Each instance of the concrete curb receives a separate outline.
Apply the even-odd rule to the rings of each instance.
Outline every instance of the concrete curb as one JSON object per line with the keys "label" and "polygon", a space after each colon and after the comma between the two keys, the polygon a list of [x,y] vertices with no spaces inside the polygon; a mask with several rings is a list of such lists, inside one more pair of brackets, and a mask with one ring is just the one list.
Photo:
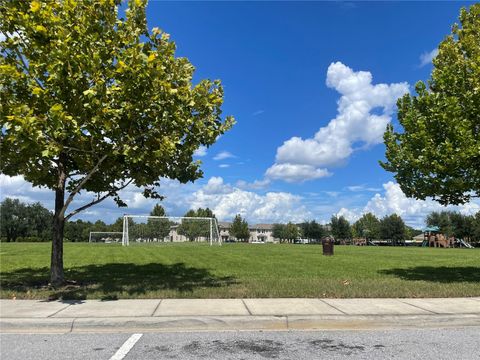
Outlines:
{"label": "concrete curb", "polygon": [[301,316],[192,316],[174,317],[131,317],[97,318],[0,318],[0,333],[55,333],[142,332],[224,331],[237,331],[260,330],[278,331],[297,330],[357,330],[419,328],[449,328],[471,326],[480,326],[480,314],[456,314],[454,315],[323,315]]}

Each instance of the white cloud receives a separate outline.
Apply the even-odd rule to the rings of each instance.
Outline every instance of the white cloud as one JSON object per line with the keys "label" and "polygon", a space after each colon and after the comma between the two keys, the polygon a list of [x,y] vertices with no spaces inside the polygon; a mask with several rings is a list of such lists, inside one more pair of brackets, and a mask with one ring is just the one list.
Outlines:
{"label": "white cloud", "polygon": [[316,168],[313,166],[305,164],[299,164],[284,163],[280,164],[275,164],[269,168],[266,172],[266,177],[270,179],[279,179],[283,180],[287,182],[302,182],[314,179],[330,176],[332,174],[326,169]]}
{"label": "white cloud", "polygon": [[367,186],[363,184],[361,185],[357,185],[347,186],[347,189],[352,192],[361,192],[366,191],[373,192],[377,192],[382,190],[381,188],[371,187],[367,187]]}
{"label": "white cloud", "polygon": [[270,179],[264,179],[260,180],[256,180],[251,183],[247,182],[248,181],[241,180],[237,181],[236,186],[242,189],[246,189],[257,190],[266,188],[270,183]]}
{"label": "white cloud", "polygon": [[192,208],[205,207],[211,208],[219,219],[224,220],[231,220],[236,214],[240,214],[252,223],[259,222],[286,222],[290,221],[299,222],[311,217],[311,213],[301,204],[302,198],[293,194],[282,192],[269,192],[264,195],[260,195],[256,193],[240,189],[224,183],[222,178],[216,177],[212,177],[205,186],[193,194],[191,205]]}
{"label": "white cloud", "polygon": [[340,193],[341,192],[333,191],[325,191],[326,194],[332,197],[337,197]]}
{"label": "white cloud", "polygon": [[337,213],[336,215],[339,217],[342,216],[346,219],[352,224],[361,217],[361,213],[360,215],[357,211],[353,211],[342,207]]}
{"label": "white cloud", "polygon": [[436,48],[429,52],[425,52],[420,55],[420,63],[419,67],[423,67],[427,65],[428,64],[432,63],[432,61],[438,54],[438,48]]}
{"label": "white cloud", "polygon": [[221,164],[220,163],[219,168],[228,168],[231,166],[228,164]]}
{"label": "white cloud", "polygon": [[256,116],[257,116],[262,114],[266,111],[262,110],[258,110],[256,111],[251,115]]}
{"label": "white cloud", "polygon": [[14,198],[26,203],[41,202],[50,210],[54,210],[53,191],[44,187],[35,187],[30,183],[24,180],[23,176],[15,176],[11,177],[0,173],[0,201],[7,197]]}
{"label": "white cloud", "polygon": [[205,185],[199,190],[206,194],[212,195],[219,194],[226,194],[231,193],[235,189],[228,184],[224,184],[224,181],[222,177],[211,177],[208,181],[206,185]]}
{"label": "white cloud", "polygon": [[196,150],[195,151],[193,155],[197,157],[203,157],[207,155],[207,147],[202,145]]}
{"label": "white cloud", "polygon": [[[327,86],[336,89],[341,95],[337,107],[338,115],[323,127],[311,138],[303,139],[299,137],[292,137],[277,149],[275,164],[267,170],[266,175],[276,179],[283,179],[287,181],[301,181],[319,178],[323,175],[329,174],[326,168],[343,164],[355,150],[364,149],[382,142],[386,126],[391,120],[397,99],[409,90],[408,83],[372,84],[372,76],[370,72],[360,71],[356,72],[340,62],[330,64],[328,69],[326,82]],[[309,177],[305,177],[306,166],[310,166],[307,170],[313,174]]]}
{"label": "white cloud", "polygon": [[222,160],[230,158],[235,158],[236,156],[231,153],[227,151],[223,151],[219,153],[212,159],[219,161],[217,160]]}

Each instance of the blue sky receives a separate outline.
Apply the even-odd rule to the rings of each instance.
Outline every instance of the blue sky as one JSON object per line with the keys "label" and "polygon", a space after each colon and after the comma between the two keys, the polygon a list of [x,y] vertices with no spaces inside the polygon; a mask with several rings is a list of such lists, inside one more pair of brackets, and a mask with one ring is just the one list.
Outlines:
{"label": "blue sky", "polygon": [[[225,90],[224,114],[235,116],[237,124],[208,149],[200,149],[198,158],[203,162],[204,178],[185,187],[166,179],[160,189],[167,197],[163,204],[171,215],[181,215],[190,207],[209,206],[225,221],[239,212],[251,222],[297,221],[314,219],[325,222],[334,214],[340,213],[353,221],[365,211],[371,211],[381,216],[397,211],[410,225],[420,227],[428,211],[441,209],[435,202],[406,199],[390,173],[385,172],[377,163],[384,158],[384,145],[380,142],[386,123],[396,122],[395,101],[401,94],[412,90],[416,81],[427,79],[432,69],[431,58],[440,41],[450,32],[451,26],[457,19],[460,8],[469,2],[210,2],[174,2],[150,1],[147,10],[149,28],[158,27],[167,32],[177,44],[177,55],[187,57],[197,68],[195,81],[204,78],[221,79]],[[109,222],[125,212],[138,214],[149,212],[155,202],[142,199],[137,189],[132,188],[123,193],[131,208],[118,210],[110,200],[79,216],[93,220],[101,218]],[[2,197],[15,196],[28,201],[41,200],[48,208],[53,206],[53,192],[34,190],[20,178],[9,178],[2,176]],[[480,209],[478,202],[454,209],[471,214]],[[88,198],[85,194],[78,204]]]}

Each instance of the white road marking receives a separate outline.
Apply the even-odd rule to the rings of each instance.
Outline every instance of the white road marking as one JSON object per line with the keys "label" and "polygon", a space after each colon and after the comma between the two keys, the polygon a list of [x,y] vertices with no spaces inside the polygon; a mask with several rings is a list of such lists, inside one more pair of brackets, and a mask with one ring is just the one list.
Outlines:
{"label": "white road marking", "polygon": [[144,334],[134,334],[128,338],[125,342],[118,350],[109,360],[121,360],[125,358],[125,357],[133,347],[136,343],[142,336]]}

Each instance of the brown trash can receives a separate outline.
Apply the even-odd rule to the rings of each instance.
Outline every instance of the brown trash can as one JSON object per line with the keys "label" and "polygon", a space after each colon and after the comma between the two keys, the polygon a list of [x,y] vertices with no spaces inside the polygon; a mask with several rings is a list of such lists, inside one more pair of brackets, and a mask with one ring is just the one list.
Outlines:
{"label": "brown trash can", "polygon": [[334,252],[334,239],[330,237],[329,237],[322,239],[323,255],[329,256],[333,256]]}

